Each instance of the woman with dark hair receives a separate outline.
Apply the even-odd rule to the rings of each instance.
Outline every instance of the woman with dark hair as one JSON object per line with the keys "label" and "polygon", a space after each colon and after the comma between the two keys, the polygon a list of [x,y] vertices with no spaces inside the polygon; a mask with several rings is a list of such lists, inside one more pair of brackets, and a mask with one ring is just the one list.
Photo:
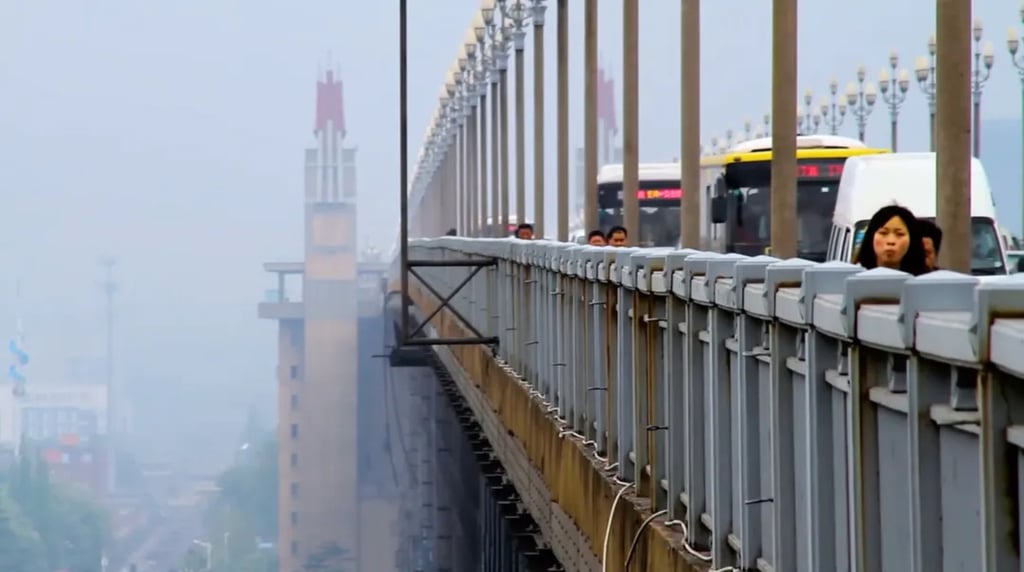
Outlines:
{"label": "woman with dark hair", "polygon": [[878,210],[871,218],[865,230],[856,261],[867,269],[882,267],[900,270],[916,276],[928,273],[921,231],[916,218],[911,211],[899,205],[889,205]]}

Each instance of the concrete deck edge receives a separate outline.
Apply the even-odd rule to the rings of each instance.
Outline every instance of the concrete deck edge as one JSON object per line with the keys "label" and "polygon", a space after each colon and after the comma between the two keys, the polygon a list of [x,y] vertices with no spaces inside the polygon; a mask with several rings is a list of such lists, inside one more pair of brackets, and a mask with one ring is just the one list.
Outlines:
{"label": "concrete deck edge", "polygon": [[[612,481],[613,473],[603,470],[604,463],[577,439],[570,436],[560,437],[561,425],[540,400],[533,397],[515,373],[498,362],[487,349],[477,346],[435,347],[437,354],[475,414],[524,503],[559,559],[569,572],[588,572],[601,570],[600,560],[611,505],[620,487]],[[683,548],[680,530],[664,526],[664,518],[657,519],[643,530],[628,569],[623,566],[628,550],[643,520],[650,515],[649,500],[627,493],[620,502],[611,525],[608,550],[609,571],[699,572],[709,570],[709,565],[688,554]],[[443,311],[431,321],[432,328],[441,337],[467,336],[467,330],[447,311]],[[422,315],[429,315],[437,304],[428,294],[411,285],[410,296]]]}

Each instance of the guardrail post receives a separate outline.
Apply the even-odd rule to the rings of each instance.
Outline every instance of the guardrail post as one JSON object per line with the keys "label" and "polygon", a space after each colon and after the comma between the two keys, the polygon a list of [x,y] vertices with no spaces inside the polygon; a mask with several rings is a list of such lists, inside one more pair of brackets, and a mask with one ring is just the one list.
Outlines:
{"label": "guardrail post", "polygon": [[695,291],[695,279],[706,275],[709,261],[715,258],[715,254],[702,253],[688,257],[684,262],[683,277],[687,302],[684,360],[685,374],[684,380],[686,409],[684,417],[686,427],[685,440],[688,445],[687,449],[685,491],[688,502],[686,514],[688,540],[695,548],[706,549],[710,547],[711,536],[703,518],[708,508],[708,480],[710,469],[708,464],[706,404],[706,375],[704,345],[699,336],[708,328],[708,308],[696,304],[695,300],[705,293]]}
{"label": "guardrail post", "polygon": [[735,304],[739,314],[737,361],[735,365],[740,385],[736,395],[739,436],[739,457],[742,461],[738,470],[740,502],[739,530],[740,548],[737,566],[747,570],[756,569],[758,559],[762,557],[765,546],[763,536],[771,531],[770,521],[763,526],[765,511],[771,508],[766,500],[771,494],[770,486],[764,487],[764,473],[770,472],[770,447],[761,447],[764,433],[762,421],[769,421],[768,416],[763,414],[769,400],[768,392],[761,389],[759,361],[768,359],[769,351],[764,345],[764,321],[746,312],[747,285],[763,283],[768,266],[780,260],[772,257],[759,256],[736,262],[733,285]]}
{"label": "guardrail post", "polygon": [[[851,410],[852,500],[851,509],[855,526],[853,532],[854,570],[869,572],[883,569],[882,542],[884,522],[881,515],[882,509],[879,478],[878,415],[877,407],[870,400],[870,388],[885,385],[885,365],[870,361],[865,348],[855,342],[851,351]],[[859,337],[857,318],[861,303],[898,303],[903,283],[911,276],[903,272],[876,267],[847,278],[843,306],[843,312],[848,324],[847,329],[855,339]]]}
{"label": "guardrail post", "polygon": [[[910,357],[907,373],[911,508],[911,569],[918,572],[942,569],[942,552],[934,548],[942,545],[942,486],[937,476],[941,474],[941,454],[940,429],[930,416],[933,406],[948,403],[950,390],[948,382],[948,366],[928,359],[915,352]],[[948,311],[971,311],[975,309],[974,290],[978,282],[976,278],[964,275],[942,272],[910,279],[905,283],[901,301],[900,318],[903,328],[904,344],[914,348],[917,318],[921,312]]]}
{"label": "guardrail post", "polygon": [[727,342],[735,341],[736,327],[735,301],[729,299],[733,293],[730,286],[726,295],[719,297],[719,280],[727,281],[733,278],[736,264],[748,257],[737,254],[726,254],[708,263],[704,285],[711,306],[709,312],[708,329],[709,363],[705,364],[705,370],[711,374],[707,377],[709,396],[710,459],[709,464],[716,477],[711,479],[710,502],[713,564],[717,567],[733,565],[736,561],[729,545],[729,536],[733,530],[734,485],[739,480],[740,466],[733,467],[733,443],[733,416],[734,396],[739,393],[738,371],[734,368]]}
{"label": "guardrail post", "polygon": [[597,454],[607,454],[608,449],[606,428],[608,381],[609,377],[608,320],[609,309],[614,303],[608,298],[607,275],[607,259],[610,255],[603,250],[592,255],[588,264],[588,275],[591,292],[591,306],[588,326],[590,330],[589,349],[590,366],[592,370],[592,387],[588,388],[588,411],[593,412],[590,416],[591,421],[589,425]]}
{"label": "guardrail post", "polygon": [[[1008,442],[1011,425],[1019,434],[1021,422],[1020,412],[1024,410],[1024,391],[1020,386],[1020,377],[1012,380],[997,370],[989,370],[980,375],[979,399],[982,417],[979,448],[983,488],[981,507],[982,557],[981,568],[987,572],[1002,572],[1020,570],[1021,532],[1021,507],[1022,485],[1021,468],[1024,464],[1019,447]],[[1020,376],[1020,359],[1013,359],[1019,354],[1020,336],[1005,335],[994,341],[992,335],[997,319],[1004,316],[1018,318],[1024,314],[1024,282],[1017,280],[982,283],[977,289],[977,308],[974,319],[975,347],[979,355],[999,360],[1006,365],[1016,361],[1016,373]],[[1019,333],[1019,328],[1007,327],[1008,332]],[[1017,507],[1006,506],[1011,502],[1017,502]]]}
{"label": "guardrail post", "polygon": [[767,298],[768,313],[775,318],[770,325],[769,350],[771,354],[770,379],[770,425],[772,449],[772,481],[773,547],[771,564],[775,570],[800,570],[798,557],[795,476],[795,444],[792,424],[794,419],[794,395],[792,379],[788,369],[787,358],[796,355],[798,341],[791,328],[780,323],[777,314],[777,300],[780,294],[780,289],[797,287],[802,283],[804,270],[814,264],[805,260],[791,259],[769,266],[766,271],[764,293]]}
{"label": "guardrail post", "polygon": [[649,335],[650,329],[647,319],[652,311],[651,300],[646,282],[648,278],[647,269],[650,254],[642,251],[631,255],[629,263],[629,272],[632,288],[632,307],[633,313],[631,321],[632,339],[631,355],[632,359],[631,408],[625,412],[634,435],[632,480],[637,484],[635,489],[638,495],[644,497],[652,498],[652,490],[646,469],[650,463],[649,434],[647,430],[651,417],[648,405],[647,395],[652,373],[649,368],[651,347]]}
{"label": "guardrail post", "polygon": [[686,259],[700,251],[688,250],[670,252],[666,257],[663,269],[668,292],[665,367],[665,397],[669,421],[667,433],[667,504],[669,520],[683,520],[686,514],[683,499],[687,482],[686,463],[688,454],[686,400],[687,363],[685,359],[686,337],[681,330],[686,327],[688,303],[684,300],[686,288],[683,271]]}
{"label": "guardrail post", "polygon": [[846,454],[846,410],[851,396],[843,391],[843,409],[837,409],[833,404],[837,389],[827,381],[829,376],[838,373],[842,343],[834,337],[821,333],[815,325],[814,307],[819,296],[830,296],[839,300],[845,292],[845,283],[847,278],[862,271],[860,266],[839,262],[819,265],[805,270],[802,293],[804,317],[809,326],[807,356],[808,443],[806,464],[808,468],[809,504],[808,525],[810,536],[809,562],[811,570],[844,569],[849,566],[849,544],[844,542],[841,551],[837,545],[838,540],[849,537],[849,517],[848,508],[837,511],[837,504],[846,507],[847,471],[836,471],[834,460],[837,456],[835,435],[837,426],[842,427],[841,453]]}
{"label": "guardrail post", "polygon": [[639,249],[633,248],[621,248],[617,255],[614,268],[619,279],[618,298],[618,345],[617,349],[618,361],[618,372],[613,395],[615,416],[617,475],[620,480],[630,482],[634,481],[633,463],[630,455],[635,447],[636,437],[633,431],[633,389],[635,378],[633,349],[635,310],[634,291],[635,269],[630,266],[630,256]]}

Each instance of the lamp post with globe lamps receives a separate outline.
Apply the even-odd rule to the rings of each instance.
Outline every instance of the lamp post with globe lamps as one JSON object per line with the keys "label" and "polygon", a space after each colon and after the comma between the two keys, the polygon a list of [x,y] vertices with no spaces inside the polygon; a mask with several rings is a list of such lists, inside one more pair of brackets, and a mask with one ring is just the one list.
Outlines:
{"label": "lamp post with globe lamps", "polygon": [[494,218],[488,225],[489,178],[488,147],[488,89],[490,85],[491,68],[493,61],[487,35],[487,27],[484,18],[484,8],[476,16],[472,30],[473,34],[471,41],[474,45],[477,55],[476,59],[477,65],[475,70],[478,102],[478,145],[477,158],[478,170],[476,182],[478,190],[477,211],[476,215],[480,222],[482,236],[493,236],[495,224]]}
{"label": "lamp post with globe lamps", "polygon": [[459,56],[456,61],[456,96],[459,102],[458,113],[458,124],[459,136],[458,140],[459,170],[459,208],[461,221],[460,236],[472,236],[472,231],[470,223],[469,188],[470,173],[469,168],[469,147],[468,118],[470,112],[468,98],[466,94],[467,88],[467,75],[465,71],[467,63],[463,49],[460,47]]}
{"label": "lamp post with globe lamps", "polygon": [[838,132],[844,121],[847,111],[847,104],[838,97],[838,82],[834,77],[829,84],[830,99],[826,101],[823,100],[820,105],[820,110],[824,125],[828,130],[831,135],[838,135]]}
{"label": "lamp post with globe lamps", "polygon": [[870,82],[865,82],[866,76],[866,69],[861,65],[857,72],[857,82],[848,84],[846,92],[848,107],[856,120],[858,129],[858,137],[861,142],[865,141],[867,123],[877,99],[877,92],[874,84]]}
{"label": "lamp post with globe lamps", "polygon": [[509,114],[508,97],[508,53],[511,46],[513,26],[502,18],[500,23],[496,23],[492,37],[492,48],[497,68],[497,82],[492,88],[492,100],[496,94],[497,108],[492,110],[492,118],[497,118],[491,123],[494,125],[492,141],[492,160],[494,167],[492,174],[492,183],[498,191],[501,221],[499,231],[503,236],[507,235],[510,217],[509,160],[508,145],[509,141],[508,118]]}
{"label": "lamp post with globe lamps", "polygon": [[991,70],[994,64],[994,49],[990,41],[982,46],[983,28],[981,20],[975,19],[973,27],[973,37],[975,45],[972,81],[973,136],[973,156],[980,158],[981,144],[981,101],[984,87],[991,75]]}
{"label": "lamp post with globe lamps", "polygon": [[507,210],[503,210],[502,197],[508,194],[503,195],[502,181],[507,181],[507,176],[503,179],[502,162],[502,147],[508,142],[502,122],[507,112],[507,90],[505,84],[507,65],[507,52],[502,30],[495,20],[494,0],[485,0],[481,12],[484,25],[484,33],[480,43],[486,54],[487,74],[491,104],[490,109],[490,124],[491,128],[490,145],[490,208],[491,234],[496,237],[507,235]]}
{"label": "lamp post with globe lamps", "polygon": [[890,114],[891,126],[891,147],[893,152],[898,151],[898,120],[900,108],[906,99],[909,88],[909,76],[906,70],[898,70],[899,59],[896,51],[890,53],[889,62],[891,73],[884,69],[880,72],[879,85],[883,100],[888,106]]}
{"label": "lamp post with globe lamps", "polygon": [[812,90],[806,89],[804,96],[804,109],[798,111],[798,134],[804,134],[817,133],[820,127],[822,120],[821,116],[817,113],[818,110],[814,108]]}
{"label": "lamp post with globe lamps", "polygon": [[[1010,28],[1008,35],[1007,46],[1011,57],[1011,61],[1017,70],[1021,81],[1022,109],[1022,118],[1024,118],[1024,52],[1020,52],[1021,38],[1016,29]],[[1024,172],[1022,172],[1021,182],[1022,186],[1022,227],[1021,236],[1024,237]],[[1024,154],[1024,120],[1022,120],[1022,132],[1021,136],[1022,150],[1022,154]],[[1022,23],[1024,23],[1024,2],[1022,2],[1020,14]],[[1022,156],[1021,165],[1024,171],[1024,156]]]}
{"label": "lamp post with globe lamps", "polygon": [[[536,237],[545,238],[545,208],[544,165],[544,116],[545,111],[544,100],[544,28],[546,7],[543,0],[533,0],[530,6],[533,29],[533,163],[534,224]],[[558,240],[568,241],[568,222],[566,217],[564,233],[559,225]]]}
{"label": "lamp post with globe lamps", "polygon": [[515,53],[515,101],[516,123],[515,129],[516,171],[516,211],[517,221],[521,223],[526,222],[525,191],[525,62],[524,54],[525,50],[525,26],[530,17],[530,9],[525,0],[498,0],[498,5],[502,12],[503,18],[507,19],[510,26],[507,31],[512,40]]}
{"label": "lamp post with globe lamps", "polygon": [[930,150],[934,152],[936,148],[935,130],[936,114],[936,56],[937,48],[935,36],[931,35],[927,44],[928,56],[918,57],[915,63],[915,74],[919,87],[927,99],[929,111]]}
{"label": "lamp post with globe lamps", "polygon": [[481,115],[480,100],[480,76],[478,70],[478,62],[477,45],[473,25],[466,32],[464,43],[464,51],[467,63],[464,72],[464,76],[466,84],[465,98],[468,105],[468,122],[467,126],[468,136],[467,146],[468,150],[468,181],[467,188],[469,192],[468,200],[470,227],[473,236],[482,236],[484,221],[479,218],[479,205],[481,198],[479,179],[479,127]]}

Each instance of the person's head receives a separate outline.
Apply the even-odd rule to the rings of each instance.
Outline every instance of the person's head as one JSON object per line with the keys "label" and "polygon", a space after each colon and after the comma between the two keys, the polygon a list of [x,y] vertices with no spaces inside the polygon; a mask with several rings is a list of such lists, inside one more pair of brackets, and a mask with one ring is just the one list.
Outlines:
{"label": "person's head", "polygon": [[593,230],[589,232],[587,239],[588,244],[594,246],[606,246],[607,242],[603,233],[599,230]]}
{"label": "person's head", "polygon": [[927,272],[922,237],[917,218],[907,209],[896,204],[880,208],[873,216],[866,227],[863,240],[858,253],[858,262],[867,269],[882,267],[897,269],[915,275],[919,275]]}
{"label": "person's head", "polygon": [[528,223],[519,223],[516,228],[516,238],[524,240],[532,240],[534,236],[534,230],[532,225]]}
{"label": "person's head", "polygon": [[921,233],[926,265],[931,271],[937,267],[937,259],[941,245],[942,237],[942,231],[935,223],[929,220],[921,219],[918,223]]}
{"label": "person's head", "polygon": [[607,241],[610,246],[625,246],[628,237],[626,229],[621,226],[614,226],[607,232]]}
{"label": "person's head", "polygon": [[455,228],[451,228],[446,232],[445,236],[457,236],[457,232]]}

